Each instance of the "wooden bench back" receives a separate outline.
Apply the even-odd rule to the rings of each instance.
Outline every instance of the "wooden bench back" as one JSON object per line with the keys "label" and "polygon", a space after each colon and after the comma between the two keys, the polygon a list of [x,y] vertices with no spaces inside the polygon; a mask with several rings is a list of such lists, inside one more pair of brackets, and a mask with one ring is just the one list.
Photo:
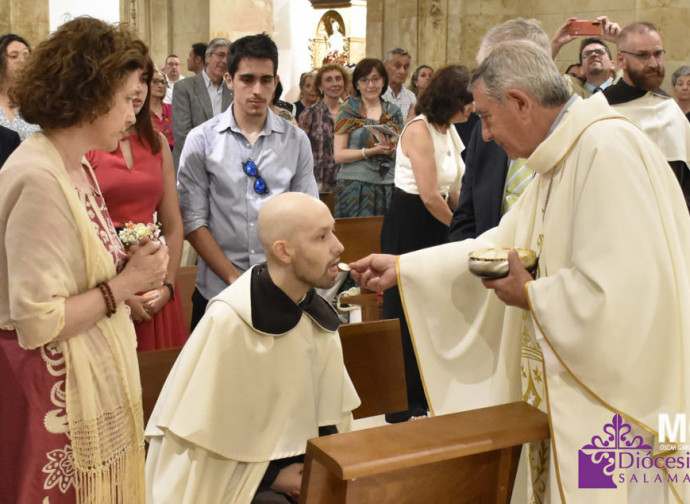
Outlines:
{"label": "wooden bench back", "polygon": [[335,220],[335,233],[345,248],[341,256],[342,262],[351,262],[366,256],[372,253],[381,253],[380,242],[381,230],[383,222],[383,216],[374,216],[376,217],[344,218]]}
{"label": "wooden bench back", "polygon": [[187,327],[189,329],[191,325],[192,305],[192,295],[194,291],[197,272],[198,267],[195,265],[193,266],[181,266],[178,271],[177,282],[180,298]]}
{"label": "wooden bench back", "polygon": [[343,354],[346,368],[363,404],[352,412],[355,419],[406,410],[408,407],[399,319],[395,319],[342,325],[339,331],[343,348]]}
{"label": "wooden bench back", "polygon": [[300,498],[300,504],[397,504],[401,502],[471,504],[508,504],[511,497],[522,444],[549,438],[548,420],[545,414],[522,401],[498,406],[312,439],[308,442]]}
{"label": "wooden bench back", "polygon": [[320,193],[319,196],[320,200],[328,207],[332,215],[334,211],[335,196],[335,193]]}
{"label": "wooden bench back", "polygon": [[138,353],[138,359],[142,389],[142,398],[144,417],[144,426],[147,423],[167,377],[179,354],[182,348],[176,348],[143,352]]}

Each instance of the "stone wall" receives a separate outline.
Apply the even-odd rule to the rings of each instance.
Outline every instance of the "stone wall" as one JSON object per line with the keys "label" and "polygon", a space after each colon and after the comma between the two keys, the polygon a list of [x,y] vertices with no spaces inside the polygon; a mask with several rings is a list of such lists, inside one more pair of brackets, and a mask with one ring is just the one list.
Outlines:
{"label": "stone wall", "polygon": [[0,0],[0,35],[11,32],[24,37],[33,47],[46,37],[49,32],[49,4],[48,0]]}
{"label": "stone wall", "polygon": [[[387,49],[400,46],[408,50],[413,56],[412,67],[427,63],[435,67],[448,63],[461,63],[471,67],[476,66],[475,57],[481,38],[489,28],[510,18],[522,16],[539,19],[550,37],[568,17],[573,16],[583,19],[591,19],[604,14],[622,26],[635,21],[648,21],[657,25],[662,35],[667,53],[665,59],[667,74],[663,88],[670,89],[670,74],[681,64],[690,62],[690,0],[615,0],[607,3],[603,10],[601,0],[582,0],[577,3],[577,10],[573,10],[573,2],[557,0],[367,0],[367,56],[381,58]],[[577,61],[578,45],[576,41],[563,48],[555,61],[563,71],[569,64]]]}

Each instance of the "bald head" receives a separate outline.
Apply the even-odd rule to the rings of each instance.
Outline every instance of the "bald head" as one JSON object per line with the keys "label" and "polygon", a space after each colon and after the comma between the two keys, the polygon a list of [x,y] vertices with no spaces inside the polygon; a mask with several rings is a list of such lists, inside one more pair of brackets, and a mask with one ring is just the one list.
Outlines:
{"label": "bald head", "polygon": [[266,202],[260,211],[258,221],[260,239],[265,251],[270,275],[275,283],[297,303],[311,287],[328,288],[332,286],[338,273],[337,266],[343,247],[334,233],[335,222],[327,206],[318,199],[302,193],[289,192],[278,195]]}
{"label": "bald head", "polygon": [[268,258],[272,253],[273,244],[278,240],[293,241],[312,223],[315,215],[319,215],[323,218],[324,214],[330,218],[330,213],[326,205],[319,200],[307,194],[296,192],[289,192],[280,194],[270,199],[264,204],[259,213],[258,222],[259,237]]}

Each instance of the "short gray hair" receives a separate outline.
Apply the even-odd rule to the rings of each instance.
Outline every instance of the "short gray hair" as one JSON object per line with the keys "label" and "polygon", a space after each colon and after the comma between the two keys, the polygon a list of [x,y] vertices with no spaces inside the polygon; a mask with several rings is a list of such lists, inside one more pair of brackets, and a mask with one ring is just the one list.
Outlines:
{"label": "short gray hair", "polygon": [[535,19],[515,18],[493,27],[486,33],[481,42],[476,58],[478,65],[485,59],[495,47],[502,43],[517,40],[528,40],[534,43],[543,49],[547,54],[551,55],[551,44],[548,36],[541,27],[541,23]]}
{"label": "short gray hair", "polygon": [[401,48],[393,48],[395,49],[391,49],[386,52],[384,61],[388,62],[392,60],[393,55],[397,55],[406,56],[411,60],[411,56],[408,51],[405,50]]}
{"label": "short gray hair", "polygon": [[672,78],[672,85],[675,86],[678,78],[685,75],[690,75],[690,65],[685,65],[680,67],[673,73]]}
{"label": "short gray hair", "polygon": [[481,79],[487,96],[492,100],[503,103],[509,89],[518,89],[526,93],[533,98],[541,105],[547,107],[553,107],[561,105],[568,101],[571,95],[568,85],[551,58],[541,47],[531,41],[523,40],[515,40],[500,44],[485,58],[473,76],[469,86],[472,86]]}
{"label": "short gray hair", "polygon": [[230,40],[220,37],[219,38],[215,38],[210,41],[206,49],[205,56],[207,57],[211,55],[217,48],[222,47],[227,47],[229,48],[231,44]]}

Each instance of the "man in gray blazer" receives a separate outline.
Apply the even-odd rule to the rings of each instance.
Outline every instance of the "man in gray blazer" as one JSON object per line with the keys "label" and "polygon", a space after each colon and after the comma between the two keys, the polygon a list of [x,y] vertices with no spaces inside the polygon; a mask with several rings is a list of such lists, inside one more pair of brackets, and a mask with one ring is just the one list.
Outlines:
{"label": "man in gray blazer", "polygon": [[175,143],[173,151],[173,158],[175,170],[177,170],[180,157],[187,136],[190,130],[226,110],[233,100],[233,92],[225,85],[224,76],[227,71],[227,54],[230,44],[229,40],[222,38],[215,38],[209,42],[205,56],[205,69],[198,75],[179,81],[175,86],[175,91],[173,95],[172,109],[173,132]]}

